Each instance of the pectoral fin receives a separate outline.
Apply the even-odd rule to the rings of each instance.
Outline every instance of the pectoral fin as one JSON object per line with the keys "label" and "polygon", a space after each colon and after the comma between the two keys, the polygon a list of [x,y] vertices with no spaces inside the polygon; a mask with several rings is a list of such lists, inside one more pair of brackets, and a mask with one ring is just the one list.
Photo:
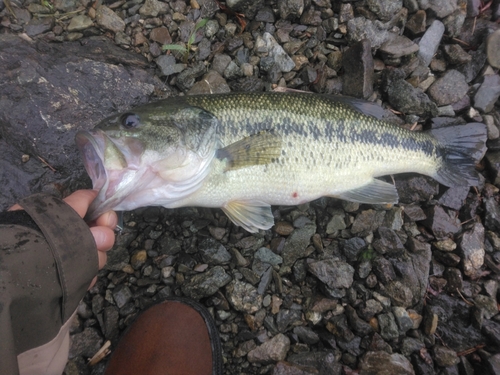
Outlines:
{"label": "pectoral fin", "polygon": [[395,186],[386,182],[375,179],[368,184],[356,189],[350,191],[335,195],[335,197],[353,202],[373,204],[380,204],[397,203],[399,198]]}
{"label": "pectoral fin", "polygon": [[266,230],[270,228],[274,225],[274,218],[272,214],[270,205],[260,202],[236,201],[232,201],[225,205],[222,209],[234,224],[242,227],[250,233],[256,233],[260,229]]}
{"label": "pectoral fin", "polygon": [[217,158],[221,160],[226,159],[228,163],[226,170],[231,170],[238,169],[254,165],[262,165],[269,164],[273,159],[277,158],[281,155],[282,145],[282,141],[281,137],[269,131],[263,131],[258,133],[244,138],[217,151]]}

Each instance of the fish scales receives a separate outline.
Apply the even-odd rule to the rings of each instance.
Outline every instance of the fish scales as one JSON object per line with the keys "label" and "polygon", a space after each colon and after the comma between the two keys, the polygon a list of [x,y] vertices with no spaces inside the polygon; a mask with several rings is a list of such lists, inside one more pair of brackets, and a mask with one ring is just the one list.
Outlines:
{"label": "fish scales", "polygon": [[326,97],[314,95],[287,95],[277,94],[252,94],[252,100],[248,99],[249,94],[235,94],[214,97],[210,95],[186,97],[188,103],[211,112],[220,120],[219,132],[223,146],[260,131],[273,130],[283,137],[283,146],[281,156],[268,165],[258,166],[227,172],[222,176],[217,168],[199,193],[178,202],[178,206],[189,205],[225,204],[232,193],[246,200],[258,199],[267,203],[288,205],[302,203],[326,195],[334,196],[343,191],[363,186],[374,177],[406,171],[411,167],[416,172],[435,168],[436,158],[435,141],[426,134],[411,132],[364,115],[344,104],[330,100]]}
{"label": "fish scales", "polygon": [[85,166],[99,194],[90,207],[88,218],[93,219],[110,209],[128,210],[149,205],[159,205],[169,208],[187,206],[221,207],[234,223],[251,232],[270,228],[274,222],[270,205],[293,205],[311,201],[324,195],[362,203],[397,203],[398,195],[394,186],[375,177],[412,171],[430,176],[447,186],[475,186],[480,182],[474,165],[485,153],[486,129],[484,124],[476,123],[437,129],[426,132],[413,132],[378,119],[381,109],[359,99],[300,93],[235,93],[179,97],[151,103],[103,120],[93,131],[77,133],[76,140],[84,159]]}

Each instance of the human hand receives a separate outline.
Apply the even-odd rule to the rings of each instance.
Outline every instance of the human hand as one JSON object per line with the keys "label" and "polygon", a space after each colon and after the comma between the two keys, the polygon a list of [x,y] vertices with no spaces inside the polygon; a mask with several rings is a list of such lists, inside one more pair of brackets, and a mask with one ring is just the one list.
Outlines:
{"label": "human hand", "polygon": [[[102,269],[106,263],[107,257],[106,252],[112,248],[114,243],[115,237],[114,231],[113,231],[117,224],[117,214],[113,211],[108,211],[91,223],[89,223],[90,229],[94,238],[98,252],[99,265],[99,269]],[[95,198],[97,196],[98,192],[94,190],[78,190],[64,199],[64,201],[74,209],[78,213],[80,217],[84,217],[91,203]],[[8,209],[11,210],[19,210],[23,208],[17,204]],[[92,285],[94,284],[95,280],[94,278]]]}

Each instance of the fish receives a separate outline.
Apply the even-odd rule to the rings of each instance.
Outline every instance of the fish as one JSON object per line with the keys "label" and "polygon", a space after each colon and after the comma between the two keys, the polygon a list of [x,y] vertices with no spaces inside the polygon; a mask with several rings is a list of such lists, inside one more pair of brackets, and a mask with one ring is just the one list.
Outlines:
{"label": "fish", "polygon": [[160,100],[108,117],[91,130],[77,132],[75,139],[86,169],[98,194],[90,207],[86,219],[92,220],[109,210],[126,211],[147,206],[174,208],[187,206],[221,208],[233,223],[252,233],[269,229],[275,224],[270,205],[298,205],[326,196],[354,202],[373,204],[397,204],[398,194],[395,186],[377,177],[410,172],[429,176],[446,186],[477,186],[480,180],[475,165],[485,154],[486,128],[481,122],[438,128],[423,132],[414,132],[383,120],[384,109],[375,104],[354,98],[316,94],[261,92],[182,96]]}

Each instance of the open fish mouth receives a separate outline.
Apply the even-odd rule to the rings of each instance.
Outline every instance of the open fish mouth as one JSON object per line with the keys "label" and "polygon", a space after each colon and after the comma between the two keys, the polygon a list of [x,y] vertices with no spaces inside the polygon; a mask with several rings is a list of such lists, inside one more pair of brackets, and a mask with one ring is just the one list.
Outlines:
{"label": "open fish mouth", "polygon": [[93,189],[100,190],[105,184],[107,180],[107,173],[104,164],[104,151],[105,143],[104,138],[105,136],[102,131],[96,130],[90,131],[81,131],[76,134],[75,141],[83,160],[84,166],[93,183]]}

